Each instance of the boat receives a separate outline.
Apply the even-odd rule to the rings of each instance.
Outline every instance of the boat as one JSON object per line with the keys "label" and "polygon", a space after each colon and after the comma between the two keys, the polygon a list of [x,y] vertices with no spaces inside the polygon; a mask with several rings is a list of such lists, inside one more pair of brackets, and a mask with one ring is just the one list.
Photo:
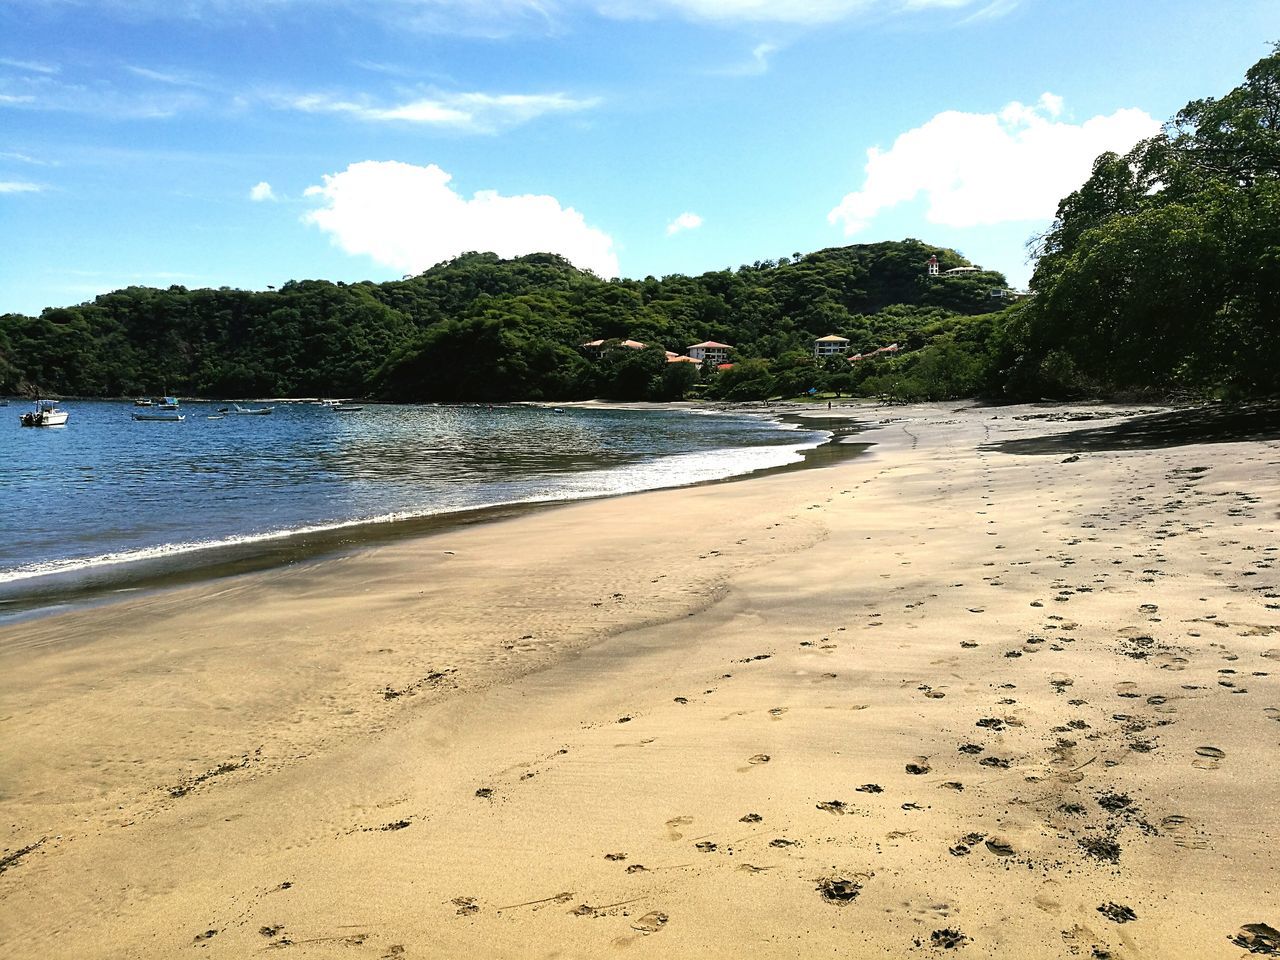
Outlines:
{"label": "boat", "polygon": [[339,403],[335,403],[329,408],[336,412],[357,412],[365,409],[362,405]]}
{"label": "boat", "polygon": [[274,412],[274,407],[270,406],[261,408],[248,408],[242,407],[238,404],[233,404],[233,408],[228,412],[238,415],[269,415]]}
{"label": "boat", "polygon": [[131,412],[132,420],[139,421],[182,422],[185,417],[175,409],[163,409],[154,407],[142,411],[136,410]]}
{"label": "boat", "polygon": [[143,397],[139,398],[135,398],[132,404],[136,407],[150,407],[154,405],[154,401],[150,398]]}
{"label": "boat", "polygon": [[69,416],[68,412],[57,407],[55,401],[36,400],[34,411],[20,415],[20,424],[25,427],[48,427],[65,425]]}
{"label": "boat", "polygon": [[176,397],[166,396],[152,400],[152,406],[161,410],[173,411],[179,409],[179,403]]}

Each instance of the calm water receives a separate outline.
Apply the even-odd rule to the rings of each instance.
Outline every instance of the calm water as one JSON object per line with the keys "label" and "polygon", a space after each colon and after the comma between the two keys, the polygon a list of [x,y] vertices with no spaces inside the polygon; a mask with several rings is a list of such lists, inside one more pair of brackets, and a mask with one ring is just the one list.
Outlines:
{"label": "calm water", "polygon": [[233,416],[212,420],[217,404],[184,404],[185,422],[132,422],[129,403],[80,401],[63,404],[72,416],[65,428],[24,429],[16,421],[27,406],[13,400],[0,422],[0,598],[6,601],[69,574],[181,559],[184,564],[232,546],[243,550],[318,531],[448,513],[482,506],[579,498],[685,484],[735,475],[794,461],[828,436],[749,416],[674,412],[462,407],[368,406],[363,412],[340,414],[313,404],[281,404],[271,416]]}

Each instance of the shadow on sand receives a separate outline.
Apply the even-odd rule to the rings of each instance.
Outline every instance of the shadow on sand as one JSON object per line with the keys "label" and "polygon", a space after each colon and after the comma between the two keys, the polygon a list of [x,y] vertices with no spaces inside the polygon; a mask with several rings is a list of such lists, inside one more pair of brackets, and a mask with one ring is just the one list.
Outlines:
{"label": "shadow on sand", "polygon": [[1016,454],[1051,454],[1093,451],[1115,451],[1164,448],[1196,444],[1272,440],[1280,439],[1280,400],[1237,405],[1209,405],[1142,416],[1111,425],[1081,429],[1047,436],[1008,440],[992,444],[987,449]]}

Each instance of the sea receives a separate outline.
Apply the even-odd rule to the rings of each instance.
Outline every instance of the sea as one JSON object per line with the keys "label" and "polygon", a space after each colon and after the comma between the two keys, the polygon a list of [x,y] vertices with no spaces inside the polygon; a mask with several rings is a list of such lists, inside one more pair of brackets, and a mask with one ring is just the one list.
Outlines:
{"label": "sea", "polygon": [[762,414],[681,410],[648,410],[508,405],[369,405],[344,414],[314,402],[275,403],[271,415],[238,415],[219,403],[183,402],[183,422],[133,421],[133,404],[121,401],[65,401],[70,416],[66,427],[22,428],[17,421],[26,404],[13,400],[0,429],[0,618],[89,596],[270,566],[452,522],[469,522],[532,504],[600,497],[723,479],[800,462],[832,434]]}

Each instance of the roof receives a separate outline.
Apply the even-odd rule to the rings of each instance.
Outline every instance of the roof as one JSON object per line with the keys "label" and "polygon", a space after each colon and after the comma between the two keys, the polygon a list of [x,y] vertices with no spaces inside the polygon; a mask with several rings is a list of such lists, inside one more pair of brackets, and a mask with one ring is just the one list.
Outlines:
{"label": "roof", "polygon": [[849,339],[838,335],[833,334],[818,338],[814,341],[820,343],[825,342],[841,342],[846,343],[850,342]]}
{"label": "roof", "polygon": [[695,359],[691,357],[675,355],[675,356],[668,357],[668,363],[692,363],[696,365],[701,365],[701,361]]}
{"label": "roof", "polygon": [[[617,346],[633,349],[645,349],[647,345],[638,341],[628,339],[624,340],[616,341]],[[580,344],[584,348],[594,348],[601,347],[610,342],[609,340],[599,339]]]}
{"label": "roof", "polygon": [[718,365],[717,366],[717,370],[724,370],[731,369],[736,365],[732,363],[723,363]]}
{"label": "roof", "polygon": [[733,349],[731,345],[712,341],[708,341],[692,345],[687,349],[702,348],[712,348]]}

